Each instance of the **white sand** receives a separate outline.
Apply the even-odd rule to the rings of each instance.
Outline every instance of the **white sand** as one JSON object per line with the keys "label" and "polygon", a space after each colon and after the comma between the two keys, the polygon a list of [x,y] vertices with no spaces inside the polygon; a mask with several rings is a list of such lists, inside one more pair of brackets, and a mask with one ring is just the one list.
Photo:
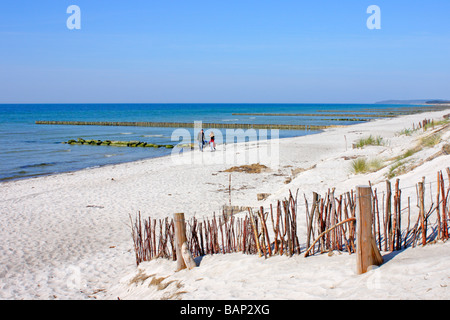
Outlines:
{"label": "white sand", "polygon": [[[265,142],[225,146],[219,145],[213,154],[207,147],[202,154],[197,150],[174,156],[79,171],[0,184],[0,299],[162,299],[428,299],[450,299],[450,243],[438,243],[391,253],[383,252],[385,264],[361,276],[355,273],[355,255],[341,254],[327,255],[262,258],[240,254],[204,256],[198,268],[176,272],[176,262],[159,259],[136,266],[128,218],[140,211],[143,217],[150,216],[157,218],[171,216],[176,212],[184,212],[187,218],[207,216],[220,212],[222,205],[228,204],[229,173],[222,171],[233,166],[258,162],[267,165],[271,170],[258,174],[232,173],[231,204],[242,206],[267,206],[277,200],[287,197],[290,189],[310,199],[313,191],[324,195],[328,188],[335,187],[338,195],[369,181],[382,191],[388,167],[367,175],[355,175],[350,172],[350,161],[343,158],[355,156],[377,157],[384,160],[397,156],[413,146],[424,133],[417,132],[410,136],[396,134],[404,128],[410,128],[425,118],[441,120],[449,110],[380,120],[341,128],[329,129],[320,134],[279,140],[279,146],[272,144],[270,153]],[[427,183],[436,180],[436,172],[450,166],[450,155],[443,155],[401,176],[402,197],[415,194],[414,185],[425,175]],[[369,134],[382,136],[387,145],[352,149],[352,142]],[[433,148],[427,148],[410,158],[416,162],[435,153],[450,140],[448,131],[442,135],[442,142]],[[304,249],[305,237],[305,219],[299,218],[299,237]],[[297,175],[288,185],[284,183],[291,175],[294,168],[312,168]],[[256,195],[264,192],[272,195],[264,201],[257,201]],[[144,276],[145,281],[132,281],[137,275]],[[166,277],[158,288],[156,279]],[[300,205],[299,212],[304,215],[304,206]]]}

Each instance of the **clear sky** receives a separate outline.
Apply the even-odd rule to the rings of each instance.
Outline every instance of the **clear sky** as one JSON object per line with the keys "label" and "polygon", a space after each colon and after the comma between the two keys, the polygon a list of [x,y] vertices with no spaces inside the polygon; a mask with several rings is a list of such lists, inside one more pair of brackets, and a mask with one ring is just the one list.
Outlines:
{"label": "clear sky", "polygon": [[[157,0],[122,1],[92,0],[18,0],[0,2],[0,103],[123,103],[186,102],[213,103],[370,103],[387,99],[450,99],[450,0],[340,0]],[[70,5],[78,5],[81,11],[81,29],[68,30],[66,22],[71,15],[65,12]],[[381,29],[370,30],[366,24],[369,5],[377,5],[381,11]]]}

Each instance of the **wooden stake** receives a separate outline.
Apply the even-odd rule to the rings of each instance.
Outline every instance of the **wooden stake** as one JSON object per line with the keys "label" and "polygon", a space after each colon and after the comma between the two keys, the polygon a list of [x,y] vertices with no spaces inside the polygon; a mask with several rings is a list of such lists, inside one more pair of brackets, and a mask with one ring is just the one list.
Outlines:
{"label": "wooden stake", "polygon": [[390,182],[386,179],[386,190],[387,188],[386,195],[386,199],[385,220],[385,251],[387,251],[389,246],[389,248],[392,252],[393,249],[391,245],[392,244],[391,237],[392,228],[391,227],[392,222],[391,219],[391,186]]}
{"label": "wooden stake", "polygon": [[274,232],[274,250],[273,254],[278,253],[279,249],[278,248],[278,234],[279,220],[277,217],[277,222],[275,226],[273,215],[273,207],[271,203],[270,205],[270,213],[271,215],[272,225]]}
{"label": "wooden stake", "polygon": [[438,239],[442,239],[441,221],[440,210],[440,173],[442,172],[438,172],[437,175],[437,188],[436,203],[437,221],[438,235]]}
{"label": "wooden stake", "polygon": [[270,243],[270,239],[269,236],[265,219],[264,214],[264,210],[262,206],[260,208],[259,214],[261,221],[262,226],[264,235],[267,242],[267,247],[269,256],[272,256],[272,252]]}
{"label": "wooden stake", "polygon": [[[441,210],[442,216],[442,240],[446,240],[449,238],[448,227],[447,218],[449,211],[448,213],[447,202],[447,197],[445,194],[445,189],[443,176],[441,171],[440,176],[440,184],[442,200],[442,212]],[[449,171],[447,167],[447,172],[449,175],[449,182],[450,180],[450,169]]]}
{"label": "wooden stake", "polygon": [[255,241],[257,249],[260,258],[261,256],[262,258],[262,254],[260,246],[258,233],[254,217],[252,212],[250,208],[248,209],[249,211],[250,219],[252,226],[254,234]]}
{"label": "wooden stake", "polygon": [[175,213],[174,216],[175,232],[176,244],[177,266],[177,271],[179,271],[186,268],[187,267],[184,261],[182,254],[182,247],[183,243],[187,241],[186,236],[186,227],[185,222],[184,213]]}
{"label": "wooden stake", "polygon": [[367,186],[358,186],[357,189],[357,274],[361,274],[367,272],[368,268],[373,265],[380,265],[383,263],[383,259],[377,247],[372,231],[372,211],[371,188]]}
{"label": "wooden stake", "polygon": [[[336,190],[333,188],[330,195],[329,194],[331,204],[330,211],[330,216],[331,214],[330,221],[330,226],[328,227],[332,227],[337,224],[336,223],[336,208],[334,192]],[[330,247],[330,251],[336,250],[337,248],[337,237],[336,230],[331,231]]]}
{"label": "wooden stake", "polygon": [[377,225],[378,243],[378,248],[381,252],[381,239],[380,222],[379,211],[378,198],[377,191],[375,188],[375,196],[374,200],[375,204],[374,209],[376,213],[376,217],[377,221],[376,225]]}
{"label": "wooden stake", "polygon": [[419,213],[421,226],[422,232],[422,243],[424,247],[426,244],[426,235],[425,218],[424,199],[424,184],[423,182],[419,182],[418,184],[419,190]]}

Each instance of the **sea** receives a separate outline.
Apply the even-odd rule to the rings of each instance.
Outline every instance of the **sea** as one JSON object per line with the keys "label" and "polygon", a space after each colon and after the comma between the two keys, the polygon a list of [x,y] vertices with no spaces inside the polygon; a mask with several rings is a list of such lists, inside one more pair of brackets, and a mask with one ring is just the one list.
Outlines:
{"label": "sea", "polygon": [[[80,145],[73,145],[65,143],[70,140],[85,139],[131,141],[139,141],[162,145],[178,145],[181,139],[173,132],[178,128],[166,127],[95,126],[89,125],[48,125],[36,124],[36,121],[88,121],[111,122],[173,122],[188,123],[198,121],[205,123],[263,124],[328,125],[349,125],[372,119],[374,109],[378,112],[411,107],[406,105],[335,104],[154,104],[0,104],[0,183],[15,180],[54,174],[169,155],[174,150],[165,148],[144,148]],[[316,130],[279,130],[276,137],[284,138],[314,134],[321,132]],[[361,114],[361,119],[347,119],[348,114]],[[260,115],[265,113],[280,114],[289,114],[289,116],[278,115],[274,116]],[[194,143],[194,128],[186,128],[192,136]],[[225,136],[225,129],[216,129],[223,133],[215,136]],[[343,115],[337,122],[337,111]],[[268,139],[273,138],[269,129]]]}

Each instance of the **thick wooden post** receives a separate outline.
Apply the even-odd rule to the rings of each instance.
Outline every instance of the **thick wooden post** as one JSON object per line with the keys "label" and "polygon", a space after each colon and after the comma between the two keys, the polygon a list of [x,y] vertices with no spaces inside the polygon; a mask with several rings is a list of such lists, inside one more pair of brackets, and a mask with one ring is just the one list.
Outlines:
{"label": "thick wooden post", "polygon": [[357,186],[357,228],[357,274],[361,274],[367,272],[369,267],[373,265],[380,265],[383,263],[383,259],[376,245],[376,242],[373,236],[372,227],[373,223],[372,212],[372,194],[370,186]]}
{"label": "thick wooden post", "polygon": [[184,261],[182,254],[182,247],[183,243],[187,241],[186,234],[186,229],[185,222],[184,213],[175,213],[174,216],[175,232],[175,236],[177,263],[177,271],[179,271],[186,268],[187,267]]}

